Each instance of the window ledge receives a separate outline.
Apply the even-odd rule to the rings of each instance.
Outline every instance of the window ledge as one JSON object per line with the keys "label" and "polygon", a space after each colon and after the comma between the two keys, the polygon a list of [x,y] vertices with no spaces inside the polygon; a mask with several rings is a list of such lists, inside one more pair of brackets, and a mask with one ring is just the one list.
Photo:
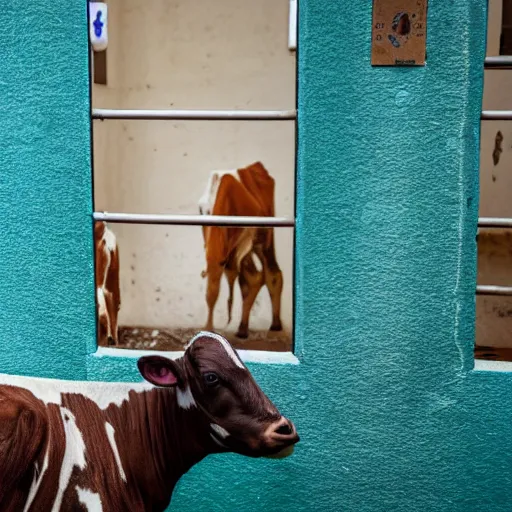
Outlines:
{"label": "window ledge", "polygon": [[497,361],[487,360],[475,359],[474,364],[474,371],[487,371],[508,372],[512,372],[512,362],[508,361]]}
{"label": "window ledge", "polygon": [[[237,350],[238,354],[244,363],[280,364],[287,364],[298,365],[300,360],[291,352],[281,352],[250,350]],[[173,359],[177,359],[183,355],[184,351],[161,351],[141,350],[123,349],[104,347],[98,347],[96,352],[91,356],[96,357],[139,358],[145,355],[159,355]]]}

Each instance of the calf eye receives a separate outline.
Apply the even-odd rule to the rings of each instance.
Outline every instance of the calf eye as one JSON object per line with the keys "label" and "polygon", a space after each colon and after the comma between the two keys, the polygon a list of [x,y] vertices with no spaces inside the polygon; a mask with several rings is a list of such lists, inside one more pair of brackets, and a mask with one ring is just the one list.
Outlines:
{"label": "calf eye", "polygon": [[208,372],[210,373],[206,373],[202,376],[204,381],[207,386],[213,386],[217,384],[219,380],[217,375],[212,372]]}

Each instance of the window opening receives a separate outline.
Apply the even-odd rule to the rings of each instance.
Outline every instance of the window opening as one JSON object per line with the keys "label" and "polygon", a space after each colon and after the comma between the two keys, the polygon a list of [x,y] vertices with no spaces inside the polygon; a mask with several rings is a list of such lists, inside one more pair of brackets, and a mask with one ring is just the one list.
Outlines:
{"label": "window opening", "polygon": [[481,127],[480,188],[480,206],[477,239],[478,255],[478,274],[477,278],[475,359],[479,360],[512,361],[512,265],[512,174],[512,75],[512,48],[507,47],[510,32],[512,5],[510,0],[490,0],[489,5],[487,55],[485,60],[483,109]]}
{"label": "window opening", "polygon": [[[296,1],[264,0],[256,5],[248,0],[219,0],[214,7],[205,0],[199,2],[155,0],[148,9],[143,0],[108,0],[108,61],[105,57],[106,86],[97,87],[96,68],[93,63],[92,95],[96,297],[98,318],[98,345],[126,349],[181,350],[194,332],[207,327],[223,334],[239,349],[289,352],[293,349],[296,78]],[[208,321],[209,310],[213,308],[213,324]],[[210,307],[217,292],[215,307]]]}

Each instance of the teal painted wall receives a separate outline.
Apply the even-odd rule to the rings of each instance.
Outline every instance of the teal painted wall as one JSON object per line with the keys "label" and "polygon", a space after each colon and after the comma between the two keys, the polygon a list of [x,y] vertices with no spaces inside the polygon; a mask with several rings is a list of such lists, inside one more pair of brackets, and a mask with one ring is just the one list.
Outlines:
{"label": "teal painted wall", "polygon": [[0,12],[0,206],[2,225],[0,232],[0,372],[86,378],[85,357],[89,340],[93,339],[95,330],[92,250],[90,133],[86,4],[81,1],[15,0],[3,3]]}
{"label": "teal painted wall", "polygon": [[[509,373],[474,372],[472,361],[478,196],[479,119],[485,37],[485,0],[429,0],[428,64],[415,70],[370,67],[371,2],[332,2],[305,0],[301,2],[299,30],[299,124],[296,329],[299,366],[251,365],[251,369],[264,389],[296,423],[303,439],[293,457],[282,461],[250,460],[234,455],[210,457],[182,479],[173,498],[173,510],[240,512],[280,510],[349,512],[510,511],[512,499],[512,379]],[[86,28],[84,1],[13,1],[0,12],[0,103],[1,107],[0,198],[5,221],[0,236],[0,370],[34,375],[113,380],[137,379],[134,361],[94,357],[94,322]]]}

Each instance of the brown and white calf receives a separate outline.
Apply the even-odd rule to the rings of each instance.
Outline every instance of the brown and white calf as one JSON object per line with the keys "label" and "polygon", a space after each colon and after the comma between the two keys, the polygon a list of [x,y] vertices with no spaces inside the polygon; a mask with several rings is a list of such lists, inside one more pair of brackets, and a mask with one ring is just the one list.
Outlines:
{"label": "brown and white calf", "polygon": [[[257,296],[263,285],[268,288],[272,306],[272,321],[270,329],[274,331],[282,330],[280,312],[283,283],[282,272],[277,262],[274,243],[274,228],[268,228],[207,226],[203,228],[204,243],[206,259],[206,270],[202,275],[207,277],[207,288],[206,297],[208,308],[207,330],[213,330],[213,312],[219,295],[221,278],[225,274],[229,287],[228,310],[228,324],[231,320],[231,313],[233,298],[233,286],[238,276],[243,301],[242,308],[242,317],[238,328],[237,337],[247,338],[250,312]],[[275,215],[274,200],[275,182],[266,169],[259,161],[245,168],[229,171],[213,171],[210,175],[205,191],[199,202],[199,210],[202,215],[241,216],[264,216],[271,217]],[[261,264],[261,271],[255,266],[254,255]]]}
{"label": "brown and white calf", "polygon": [[95,245],[95,278],[98,322],[98,344],[103,345],[118,345],[118,315],[120,307],[119,256],[117,243],[115,235],[107,226],[105,222],[96,222],[94,231]]}
{"label": "brown and white calf", "polygon": [[0,510],[36,512],[65,511],[163,511],[168,506],[176,481],[195,464],[211,453],[234,452],[252,457],[288,455],[299,438],[293,424],[283,416],[261,390],[231,345],[219,335],[203,332],[193,338],[182,357],[175,361],[155,354],[138,359],[138,367],[146,382],[138,384],[78,382],[0,375]]}

